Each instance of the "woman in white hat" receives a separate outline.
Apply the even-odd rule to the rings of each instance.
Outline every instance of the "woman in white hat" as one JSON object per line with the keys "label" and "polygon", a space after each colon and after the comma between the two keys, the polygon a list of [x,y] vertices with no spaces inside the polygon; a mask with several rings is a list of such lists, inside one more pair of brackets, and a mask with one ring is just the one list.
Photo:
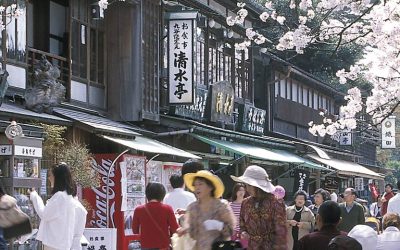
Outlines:
{"label": "woman in white hat", "polygon": [[194,249],[203,250],[210,250],[214,241],[221,240],[230,240],[235,224],[235,218],[230,206],[219,199],[222,195],[224,191],[224,186],[219,177],[206,170],[201,170],[196,173],[189,173],[184,175],[184,181],[187,188],[193,192],[194,192],[198,200],[190,204],[188,207],[186,215],[185,228],[180,230],[180,234],[187,232],[189,233],[192,239],[197,240]]}
{"label": "woman in white hat", "polygon": [[246,189],[250,196],[242,202],[240,221],[241,237],[249,240],[248,250],[261,250],[277,249],[287,250],[287,242],[286,235],[287,231],[286,224],[286,215],[284,203],[278,201],[273,193],[275,188],[269,179],[267,172],[262,168],[255,165],[247,167],[243,175],[239,177],[231,176],[234,181],[246,183]]}

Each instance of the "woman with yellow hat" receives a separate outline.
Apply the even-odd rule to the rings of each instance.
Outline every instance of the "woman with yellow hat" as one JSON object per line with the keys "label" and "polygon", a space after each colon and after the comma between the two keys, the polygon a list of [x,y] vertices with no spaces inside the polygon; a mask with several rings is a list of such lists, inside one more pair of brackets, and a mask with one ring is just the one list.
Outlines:
{"label": "woman with yellow hat", "polygon": [[195,193],[197,200],[189,205],[187,211],[184,229],[179,230],[181,234],[187,232],[196,242],[194,249],[203,250],[210,250],[214,241],[221,240],[230,240],[235,224],[235,218],[230,206],[219,199],[222,195],[224,191],[224,186],[219,177],[206,170],[201,170],[196,173],[189,173],[184,175],[185,184],[188,189]]}

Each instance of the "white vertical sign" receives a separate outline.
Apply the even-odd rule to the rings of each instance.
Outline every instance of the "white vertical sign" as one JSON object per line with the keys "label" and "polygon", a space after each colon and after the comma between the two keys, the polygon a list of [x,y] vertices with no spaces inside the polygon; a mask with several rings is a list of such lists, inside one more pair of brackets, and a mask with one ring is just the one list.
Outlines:
{"label": "white vertical sign", "polygon": [[89,242],[89,245],[82,249],[89,250],[116,250],[117,248],[117,229],[115,228],[85,228],[83,235],[84,235]]}
{"label": "white vertical sign", "polygon": [[41,182],[40,195],[46,195],[47,193],[47,169],[41,169],[40,174]]}
{"label": "white vertical sign", "polygon": [[351,131],[342,131],[344,132],[340,132],[340,142],[339,140],[340,145],[352,145],[352,135]]}
{"label": "white vertical sign", "polygon": [[395,141],[395,121],[396,117],[395,116],[391,116],[382,121],[382,148],[388,149],[391,148],[396,148]]}
{"label": "white vertical sign", "polygon": [[363,178],[354,178],[355,186],[355,190],[358,191],[363,191],[364,189],[364,187]]}
{"label": "white vertical sign", "polygon": [[168,88],[169,104],[183,104],[188,105],[193,104],[194,96],[194,66],[193,62],[194,42],[194,19],[189,19],[177,20],[171,19],[169,22],[169,37],[168,41],[169,45],[168,61],[169,75],[169,83]]}

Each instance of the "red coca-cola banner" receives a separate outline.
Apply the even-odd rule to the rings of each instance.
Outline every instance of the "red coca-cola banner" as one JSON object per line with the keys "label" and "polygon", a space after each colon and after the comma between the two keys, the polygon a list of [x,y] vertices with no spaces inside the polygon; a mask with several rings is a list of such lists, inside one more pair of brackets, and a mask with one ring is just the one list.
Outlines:
{"label": "red coca-cola banner", "polygon": [[[91,208],[88,212],[86,227],[93,228],[106,228],[108,219],[110,229],[111,228],[117,228],[117,249],[122,250],[127,250],[130,239],[131,240],[137,239],[137,236],[125,236],[124,231],[124,213],[121,209],[122,198],[121,191],[121,172],[119,166],[119,164],[123,157],[117,160],[114,166],[111,166],[117,154],[96,154],[92,160],[91,164],[94,170],[98,172],[100,176],[100,186],[96,188],[88,188],[83,190],[83,198],[90,204]],[[107,218],[107,192],[108,194],[108,200],[109,218]],[[107,176],[110,171],[108,184],[109,188],[107,188]]]}

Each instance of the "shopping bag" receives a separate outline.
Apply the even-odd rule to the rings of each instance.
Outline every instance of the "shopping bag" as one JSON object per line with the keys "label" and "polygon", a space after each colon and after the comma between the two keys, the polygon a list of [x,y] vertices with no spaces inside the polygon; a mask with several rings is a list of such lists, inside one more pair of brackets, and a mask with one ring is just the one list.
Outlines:
{"label": "shopping bag", "polygon": [[188,233],[185,234],[180,237],[175,233],[171,238],[172,246],[173,250],[184,250],[193,249],[196,243],[196,241],[191,238]]}
{"label": "shopping bag", "polygon": [[22,222],[18,223],[6,228],[3,228],[3,236],[5,239],[9,239],[18,237],[32,232],[32,228],[30,220],[28,216],[26,216],[26,217]]}

